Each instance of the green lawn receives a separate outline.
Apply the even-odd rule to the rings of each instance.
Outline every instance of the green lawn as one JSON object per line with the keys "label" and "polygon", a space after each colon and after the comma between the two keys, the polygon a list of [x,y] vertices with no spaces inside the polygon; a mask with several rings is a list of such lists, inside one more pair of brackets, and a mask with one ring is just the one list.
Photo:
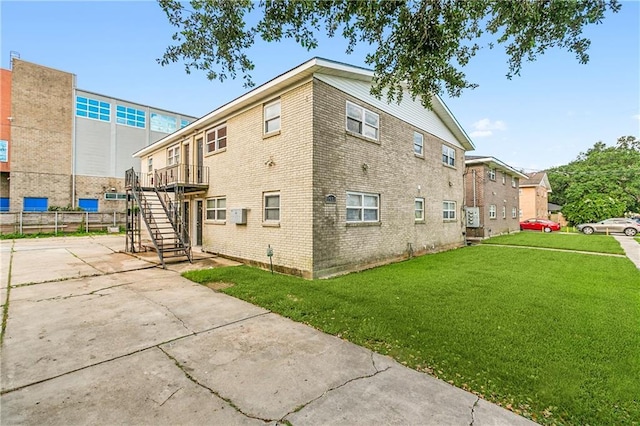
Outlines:
{"label": "green lawn", "polygon": [[408,261],[331,279],[309,281],[242,266],[189,272],[183,275],[197,282],[236,283],[224,292],[392,357],[410,367],[427,372],[542,423],[555,424],[631,424],[640,420],[640,273],[627,258],[480,245],[412,259]]}
{"label": "green lawn", "polygon": [[605,235],[594,235],[534,232],[526,231],[512,234],[493,237],[482,242],[484,244],[494,244],[537,247],[593,252],[616,254],[625,254],[619,243],[613,237]]}

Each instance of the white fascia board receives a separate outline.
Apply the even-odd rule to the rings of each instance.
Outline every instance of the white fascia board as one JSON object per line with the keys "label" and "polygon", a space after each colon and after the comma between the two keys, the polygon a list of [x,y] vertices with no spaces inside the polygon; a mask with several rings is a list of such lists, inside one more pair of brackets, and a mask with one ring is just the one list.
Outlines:
{"label": "white fascia board", "polygon": [[444,102],[438,95],[432,95],[432,106],[434,111],[458,139],[465,149],[467,151],[471,151],[475,150],[475,145]]}
{"label": "white fascia board", "polygon": [[528,176],[494,157],[483,157],[485,158],[480,158],[468,160],[465,160],[465,164],[468,165],[485,164],[492,168],[502,171],[508,172],[508,173],[527,180]]}

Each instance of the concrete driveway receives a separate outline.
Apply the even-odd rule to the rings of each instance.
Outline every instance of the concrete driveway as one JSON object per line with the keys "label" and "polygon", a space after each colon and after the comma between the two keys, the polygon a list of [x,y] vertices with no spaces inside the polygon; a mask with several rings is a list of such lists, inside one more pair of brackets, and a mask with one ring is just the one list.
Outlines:
{"label": "concrete driveway", "polygon": [[391,359],[186,280],[178,274],[186,268],[225,267],[229,262],[205,257],[191,264],[175,264],[165,271],[149,261],[118,252],[124,248],[124,236],[105,236],[30,240],[0,241],[2,275],[0,285],[6,324],[1,351],[0,421],[1,425],[28,424],[68,425],[85,424],[275,424],[287,422],[296,425],[337,424],[450,424],[461,425],[534,424],[525,419],[435,378],[404,367]]}

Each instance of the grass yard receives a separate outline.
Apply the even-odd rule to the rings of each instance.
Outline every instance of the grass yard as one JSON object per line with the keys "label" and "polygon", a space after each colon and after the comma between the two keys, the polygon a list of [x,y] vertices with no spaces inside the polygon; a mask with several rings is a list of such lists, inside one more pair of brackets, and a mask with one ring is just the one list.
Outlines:
{"label": "grass yard", "polygon": [[613,237],[605,235],[588,235],[580,234],[548,233],[524,231],[512,234],[493,237],[482,242],[484,244],[494,244],[537,247],[582,251],[615,254],[625,254],[619,243]]}
{"label": "grass yard", "polygon": [[392,357],[410,367],[429,373],[544,424],[634,424],[640,417],[640,274],[627,258],[494,246],[485,244],[427,256],[333,279],[309,281],[243,266],[187,272],[183,276],[200,283],[219,282],[236,284],[224,292]]}

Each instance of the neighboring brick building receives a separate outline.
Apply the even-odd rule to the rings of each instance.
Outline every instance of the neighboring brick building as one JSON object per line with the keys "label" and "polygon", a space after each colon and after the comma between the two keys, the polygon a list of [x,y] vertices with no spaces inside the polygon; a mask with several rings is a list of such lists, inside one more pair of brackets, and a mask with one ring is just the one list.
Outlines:
{"label": "neighboring brick building", "polygon": [[546,172],[543,171],[527,174],[528,177],[520,182],[520,216],[522,220],[536,218],[549,219],[548,202],[548,193],[552,193],[552,190]]}
{"label": "neighboring brick building", "polygon": [[466,230],[468,238],[485,238],[501,234],[519,231],[519,185],[522,178],[526,180],[527,176],[493,157],[473,156],[466,156],[465,161],[466,166],[465,179],[466,194],[465,201],[467,212],[467,226]]}
{"label": "neighboring brick building", "polygon": [[208,168],[207,190],[185,196],[183,205],[193,243],[204,250],[262,266],[268,265],[267,248],[273,249],[273,265],[279,270],[312,278],[323,277],[419,254],[458,247],[464,245],[464,162],[464,152],[473,148],[472,142],[439,98],[433,97],[433,111],[427,110],[407,93],[400,104],[388,104],[385,99],[378,100],[370,94],[372,71],[315,58],[215,110],[181,130],[137,152],[143,171],[154,172],[155,179],[176,167],[199,165]]}
{"label": "neighboring brick building", "polygon": [[0,69],[0,211],[8,211],[9,207],[9,183],[10,157],[9,142],[11,139],[11,70]]}
{"label": "neighboring brick building", "polygon": [[[1,206],[3,211],[41,211],[53,206],[64,207],[81,207],[90,211],[124,211],[124,171],[132,167],[138,168],[139,162],[131,158],[134,152],[185,126],[196,118],[77,89],[75,75],[13,58],[11,70],[1,70],[2,96],[2,141],[7,141],[8,161],[0,163],[2,175]],[[0,148],[6,143],[0,141]]]}

